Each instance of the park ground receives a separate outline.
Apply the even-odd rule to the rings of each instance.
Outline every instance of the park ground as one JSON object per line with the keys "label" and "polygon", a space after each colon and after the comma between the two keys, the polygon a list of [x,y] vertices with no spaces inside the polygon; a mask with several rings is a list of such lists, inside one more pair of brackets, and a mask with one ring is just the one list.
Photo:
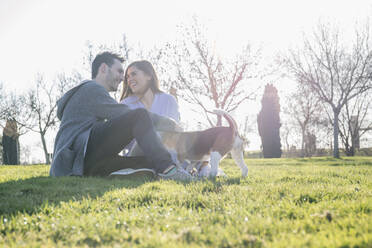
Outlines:
{"label": "park ground", "polygon": [[230,159],[225,159],[221,166],[227,174],[226,178],[186,183],[135,178],[131,179],[81,178],[76,177],[52,178],[48,176],[50,166],[42,165],[20,166],[0,166],[0,247],[372,247],[372,157],[360,157],[336,159],[328,158],[293,159],[246,159],[250,175],[246,178],[239,177],[239,170]]}

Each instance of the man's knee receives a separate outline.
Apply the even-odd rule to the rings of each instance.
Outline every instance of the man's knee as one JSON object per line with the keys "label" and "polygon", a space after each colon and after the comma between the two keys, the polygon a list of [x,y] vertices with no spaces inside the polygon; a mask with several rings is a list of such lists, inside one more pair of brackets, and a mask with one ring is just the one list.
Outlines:
{"label": "man's knee", "polygon": [[142,120],[142,121],[146,119],[150,119],[150,116],[148,111],[147,110],[142,108],[137,108],[139,109],[134,109],[133,112],[134,118],[137,120]]}

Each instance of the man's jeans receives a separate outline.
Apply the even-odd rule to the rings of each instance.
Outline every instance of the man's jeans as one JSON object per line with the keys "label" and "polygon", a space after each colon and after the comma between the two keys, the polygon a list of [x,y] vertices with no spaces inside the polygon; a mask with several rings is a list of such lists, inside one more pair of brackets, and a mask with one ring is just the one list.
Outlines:
{"label": "man's jeans", "polygon": [[[87,147],[84,164],[84,175],[101,176],[106,176],[115,171],[126,168],[151,168],[158,172],[162,172],[173,163],[170,155],[161,142],[154,128],[153,123],[147,110],[143,109],[135,109],[123,115],[104,122],[100,122],[94,125],[91,131]],[[135,138],[139,145],[144,152],[145,156],[133,157],[124,157],[117,154]]]}

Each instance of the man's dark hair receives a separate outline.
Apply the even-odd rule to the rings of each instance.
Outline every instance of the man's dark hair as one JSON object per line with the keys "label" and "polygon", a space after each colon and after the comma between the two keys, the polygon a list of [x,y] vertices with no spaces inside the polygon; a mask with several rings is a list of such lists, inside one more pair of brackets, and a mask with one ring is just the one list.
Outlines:
{"label": "man's dark hair", "polygon": [[119,55],[114,53],[108,52],[102,52],[96,56],[92,63],[92,79],[93,79],[97,76],[99,67],[104,63],[105,64],[110,67],[113,65],[115,59],[119,60],[122,64],[124,61],[124,59]]}

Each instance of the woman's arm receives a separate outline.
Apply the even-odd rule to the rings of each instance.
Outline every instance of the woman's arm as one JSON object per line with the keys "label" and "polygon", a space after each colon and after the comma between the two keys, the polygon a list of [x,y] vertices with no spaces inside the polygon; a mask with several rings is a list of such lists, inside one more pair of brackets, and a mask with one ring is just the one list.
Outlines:
{"label": "woman's arm", "polygon": [[175,98],[171,95],[167,95],[168,100],[167,103],[167,107],[166,105],[167,111],[166,111],[167,116],[173,119],[179,123],[180,122],[180,118],[179,107],[177,102]]}

